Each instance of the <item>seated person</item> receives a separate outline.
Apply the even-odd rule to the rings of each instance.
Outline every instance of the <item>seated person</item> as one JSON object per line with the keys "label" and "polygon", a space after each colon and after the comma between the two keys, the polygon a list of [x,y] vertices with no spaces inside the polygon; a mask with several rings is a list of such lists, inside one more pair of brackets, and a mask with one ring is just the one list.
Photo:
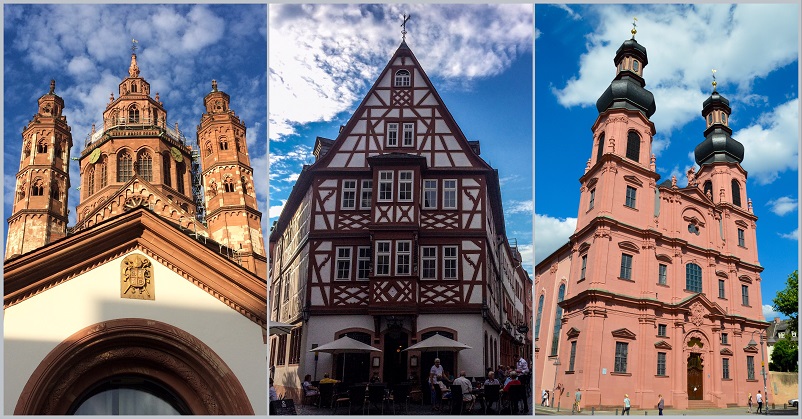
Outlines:
{"label": "seated person", "polygon": [[302,385],[303,391],[306,396],[315,396],[319,394],[319,388],[311,384],[311,374],[307,374],[304,378]]}
{"label": "seated person", "polygon": [[491,370],[487,374],[487,378],[484,382],[483,384],[484,386],[491,385],[499,385],[501,384],[498,379],[495,378],[495,372]]}
{"label": "seated person", "polygon": [[320,384],[334,383],[338,383],[340,381],[335,379],[330,378],[329,373],[324,373],[324,377],[321,381],[320,379]]}
{"label": "seated person", "polygon": [[469,411],[473,409],[473,404],[475,400],[475,396],[471,393],[473,389],[470,381],[466,377],[466,372],[461,370],[460,376],[453,381],[453,385],[459,385],[462,389],[463,398],[463,402],[470,402],[466,409]]}
{"label": "seated person", "polygon": [[512,371],[510,374],[509,380],[505,383],[503,390],[504,393],[507,393],[512,386],[516,385],[520,385],[522,384],[518,379],[518,375],[516,371]]}
{"label": "seated person", "polygon": [[276,390],[274,386],[274,379],[270,377],[269,384],[269,401],[274,401],[278,400],[278,395]]}

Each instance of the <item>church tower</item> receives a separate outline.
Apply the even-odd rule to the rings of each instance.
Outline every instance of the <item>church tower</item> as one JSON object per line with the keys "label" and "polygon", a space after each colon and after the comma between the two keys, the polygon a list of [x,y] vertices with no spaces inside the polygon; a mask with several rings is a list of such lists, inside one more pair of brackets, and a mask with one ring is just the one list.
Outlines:
{"label": "church tower", "polygon": [[256,273],[261,277],[267,277],[266,259],[261,228],[261,214],[258,210],[254,187],[253,170],[250,165],[247,146],[245,125],[230,107],[230,95],[218,90],[217,82],[213,79],[211,92],[204,97],[205,110],[197,129],[197,140],[201,153],[202,177],[206,208],[206,218],[211,239],[227,246],[237,252],[243,267]]}
{"label": "church tower", "polygon": [[19,255],[43,246],[66,235],[68,219],[69,157],[72,144],[71,130],[63,113],[64,107],[64,100],[55,93],[55,81],[51,80],[49,92],[38,99],[38,111],[22,132],[23,143],[20,167],[16,177],[15,200],[11,216],[8,220],[8,236],[6,254],[6,259]]}

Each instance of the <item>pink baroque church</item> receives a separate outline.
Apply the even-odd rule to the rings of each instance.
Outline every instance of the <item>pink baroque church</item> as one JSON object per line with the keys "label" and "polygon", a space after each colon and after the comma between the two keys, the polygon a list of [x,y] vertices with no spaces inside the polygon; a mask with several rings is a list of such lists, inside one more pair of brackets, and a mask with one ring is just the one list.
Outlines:
{"label": "pink baroque church", "polygon": [[762,390],[760,332],[767,328],[761,309],[761,266],[757,259],[756,218],[746,191],[747,172],[741,167],[745,147],[731,137],[729,101],[714,89],[701,108],[706,125],[704,139],[694,150],[699,170],[689,169],[687,186],[679,187],[675,178],[660,183],[651,149],[655,126],[649,119],[656,110],[653,94],[645,89],[644,69],[648,62],[646,50],[634,37],[622,43],[614,59],[618,74],[597,101],[598,116],[592,127],[593,140],[585,172],[580,178],[581,196],[576,230],[566,244],[537,265],[535,271],[535,346],[536,394],[552,390],[554,402],[570,409],[576,389],[582,389],[581,407],[620,407],[628,393],[633,408],[654,408],[661,393],[667,407],[678,409],[745,404],[750,391]]}

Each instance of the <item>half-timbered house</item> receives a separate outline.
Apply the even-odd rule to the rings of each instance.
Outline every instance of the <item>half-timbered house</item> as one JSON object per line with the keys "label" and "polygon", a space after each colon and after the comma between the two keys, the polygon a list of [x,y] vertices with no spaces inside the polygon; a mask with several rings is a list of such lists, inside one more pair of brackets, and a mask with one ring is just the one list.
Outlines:
{"label": "half-timbered house", "polygon": [[[272,337],[270,359],[277,389],[297,395],[301,379],[308,373],[319,379],[325,371],[347,381],[367,381],[374,373],[390,384],[415,375],[424,381],[437,354],[448,371],[466,370],[469,376],[482,376],[487,366],[514,363],[525,344],[532,311],[526,314],[529,280],[516,245],[507,241],[498,173],[480,157],[480,142],[467,140],[406,42],[401,43],[346,125],[334,140],[317,137],[314,148],[315,163],[304,167],[269,238],[271,271],[270,319],[297,325],[290,335]],[[381,349],[381,355],[318,356],[308,350],[346,335]],[[435,334],[441,334],[472,347],[460,352],[408,352],[403,349]]]}

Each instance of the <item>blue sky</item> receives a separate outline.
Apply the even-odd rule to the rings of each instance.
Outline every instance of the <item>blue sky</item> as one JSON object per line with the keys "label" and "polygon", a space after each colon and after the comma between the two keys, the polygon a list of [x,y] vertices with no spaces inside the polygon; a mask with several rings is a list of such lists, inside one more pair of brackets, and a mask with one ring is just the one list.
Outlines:
{"label": "blue sky", "polygon": [[705,5],[536,5],[536,42],[535,101],[536,105],[535,182],[535,210],[536,258],[538,262],[564,243],[575,230],[579,195],[579,178],[592,151],[592,134],[590,128],[598,114],[594,103],[616,75],[613,60],[616,50],[631,34],[633,17],[637,17],[637,40],[647,49],[649,61],[644,70],[645,86],[654,94],[657,110],[651,119],[657,128],[653,148],[661,181],[676,176],[680,187],[687,185],[686,171],[693,165],[693,148],[703,140],[704,122],[701,116],[702,102],[711,94],[711,69],[717,69],[718,91],[730,100],[733,137],[745,146],[745,156],[742,165],[748,172],[747,197],[752,199],[757,221],[758,257],[765,270],[761,273],[764,313],[769,321],[775,315],[770,306],[777,291],[784,288],[787,275],[798,268],[799,222],[798,198],[799,194],[799,4],[737,5],[709,4]]}
{"label": "blue sky", "polygon": [[[195,129],[204,110],[203,98],[211,89],[211,79],[217,79],[219,89],[231,95],[231,107],[246,124],[249,156],[255,174],[267,172],[266,115],[266,5],[4,5],[4,215],[10,216],[16,172],[19,166],[22,130],[37,110],[37,99],[48,91],[50,79],[56,79],[56,93],[65,100],[65,114],[73,136],[72,158],[78,156],[93,123],[102,124],[102,113],[113,91],[117,97],[118,83],[125,77],[130,63],[132,38],[138,41],[138,64],[143,78],[149,82],[154,96],[157,91],[166,109],[169,126],[177,123],[191,145],[196,146]],[[79,181],[77,161],[73,161],[70,170],[72,188],[69,193],[70,225],[74,225]],[[267,232],[267,182],[256,185],[259,209],[264,212],[263,225]]]}
{"label": "blue sky", "polygon": [[517,239],[525,261],[524,267],[532,273],[532,75],[533,5],[387,5],[269,5],[270,217],[277,218],[303,165],[313,163],[312,149],[317,136],[335,139],[340,125],[344,125],[401,42],[401,14],[413,15],[407,24],[406,41],[467,138],[480,141],[482,158],[499,170],[508,237]]}

